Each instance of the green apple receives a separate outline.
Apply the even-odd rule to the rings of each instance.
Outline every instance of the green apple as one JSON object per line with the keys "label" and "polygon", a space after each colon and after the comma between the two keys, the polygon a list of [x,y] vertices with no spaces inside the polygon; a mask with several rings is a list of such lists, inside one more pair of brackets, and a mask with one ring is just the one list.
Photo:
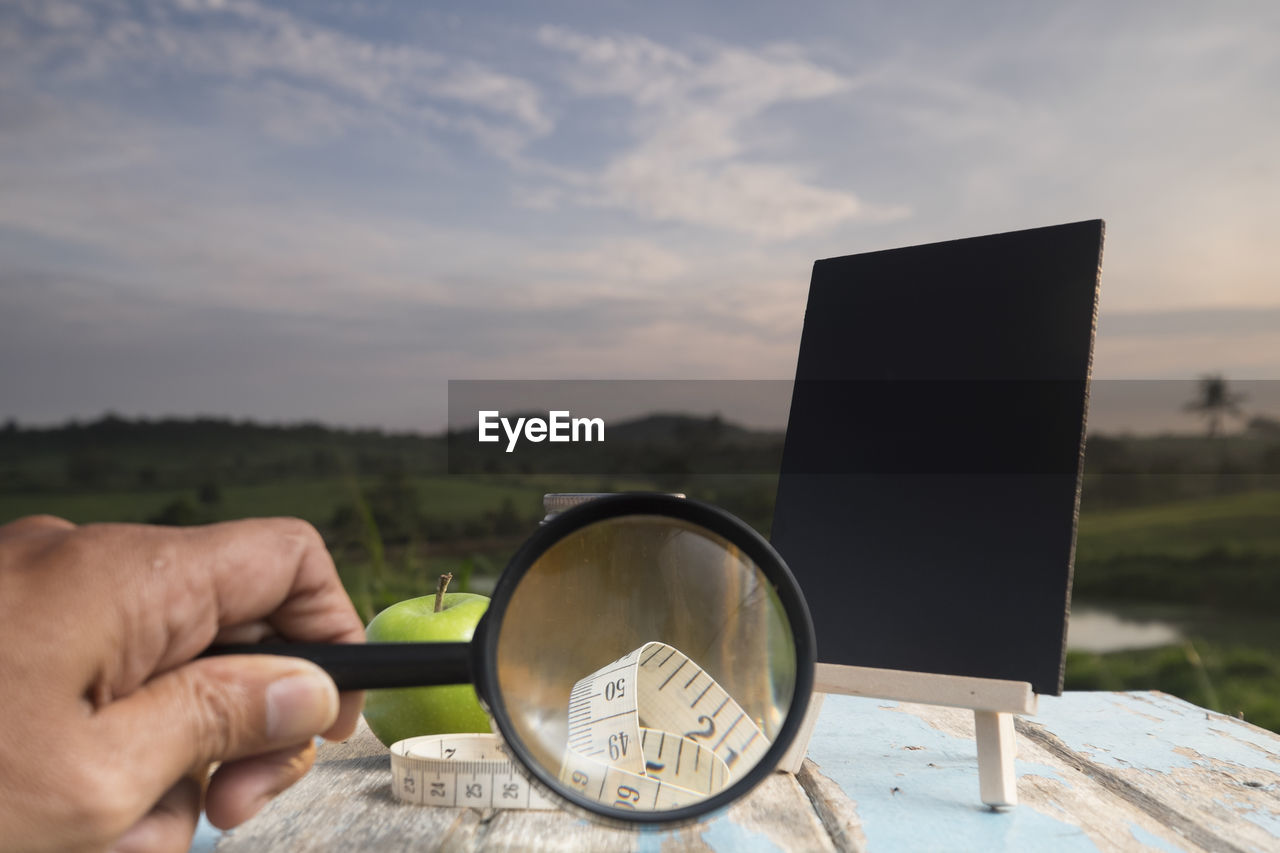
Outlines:
{"label": "green apple", "polygon": [[[420,735],[463,732],[490,732],[489,716],[481,706],[472,685],[441,686],[371,690],[366,693],[364,717],[373,733],[387,746],[399,740]],[[400,602],[379,613],[365,629],[369,642],[462,642],[470,640],[477,624],[489,605],[489,597],[468,593],[448,593],[441,597],[442,608],[436,612],[437,595],[424,596]]]}

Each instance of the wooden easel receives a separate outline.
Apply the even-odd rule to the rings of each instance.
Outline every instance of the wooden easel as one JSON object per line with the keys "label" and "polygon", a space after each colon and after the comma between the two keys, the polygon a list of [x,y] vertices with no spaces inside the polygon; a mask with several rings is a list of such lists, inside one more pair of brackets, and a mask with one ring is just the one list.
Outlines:
{"label": "wooden easel", "polygon": [[797,772],[808,751],[808,746],[826,693],[973,709],[974,713],[981,802],[993,808],[1005,808],[1017,805],[1016,776],[1013,768],[1016,748],[1013,714],[1036,714],[1038,697],[1027,682],[818,663],[816,667],[814,693],[798,736],[778,768],[793,773]]}

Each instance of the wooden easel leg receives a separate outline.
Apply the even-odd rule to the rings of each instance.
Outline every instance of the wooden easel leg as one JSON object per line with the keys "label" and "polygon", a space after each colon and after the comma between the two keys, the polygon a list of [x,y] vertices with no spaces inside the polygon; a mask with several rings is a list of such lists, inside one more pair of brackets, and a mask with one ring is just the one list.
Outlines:
{"label": "wooden easel leg", "polygon": [[975,730],[978,760],[981,802],[993,807],[1008,807],[1017,805],[1016,779],[1014,765],[1016,746],[1013,715],[1009,713],[977,710],[975,714]]}
{"label": "wooden easel leg", "polygon": [[798,772],[807,754],[809,743],[815,726],[826,694],[821,692],[813,692],[803,722],[791,746],[780,761],[776,770],[793,774]]}

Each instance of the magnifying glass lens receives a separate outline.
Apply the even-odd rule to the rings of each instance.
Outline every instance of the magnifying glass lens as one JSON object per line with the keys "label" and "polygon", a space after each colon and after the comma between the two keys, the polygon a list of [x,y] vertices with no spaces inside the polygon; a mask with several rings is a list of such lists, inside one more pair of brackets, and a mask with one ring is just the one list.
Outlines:
{"label": "magnifying glass lens", "polygon": [[[471,643],[267,644],[210,647],[204,654],[281,654],[303,657],[323,666],[343,691],[472,683],[488,704],[501,739],[484,738],[484,750],[509,756],[549,789],[590,814],[644,823],[671,823],[697,818],[745,793],[776,765],[799,730],[812,686],[815,655],[813,627],[797,584],[779,556],[754,530],[721,509],[672,496],[638,494],[603,497],[564,512],[539,529],[511,559]],[[392,763],[412,758],[415,738],[396,743]],[[466,753],[477,766],[491,756]],[[503,759],[490,772],[512,772]]]}
{"label": "magnifying glass lens", "polygon": [[745,777],[763,758],[785,722],[796,692],[797,668],[796,633],[774,588],[759,565],[723,535],[688,520],[662,515],[627,514],[607,517],[569,531],[534,558],[515,587],[496,630],[496,682],[514,738],[532,763],[559,782],[556,788],[624,817],[635,811],[669,811],[706,801]]}

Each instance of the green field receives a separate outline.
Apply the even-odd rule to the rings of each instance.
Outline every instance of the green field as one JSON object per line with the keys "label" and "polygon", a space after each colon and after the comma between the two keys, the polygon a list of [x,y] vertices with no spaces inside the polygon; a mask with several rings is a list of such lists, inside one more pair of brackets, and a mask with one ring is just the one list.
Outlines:
{"label": "green field", "polygon": [[[558,479],[451,477],[451,475],[409,477],[406,484],[418,495],[418,507],[423,516],[458,521],[498,510],[505,498],[514,501],[525,518],[541,517],[541,496],[547,491],[594,488],[600,485],[598,478]],[[378,488],[378,481],[367,478],[358,481],[335,477],[310,480],[290,480],[250,485],[221,486],[219,502],[200,508],[210,521],[263,516],[297,516],[320,526],[326,525],[340,506],[352,503],[355,493],[369,494]],[[0,523],[37,512],[60,516],[76,523],[103,522],[143,522],[157,515],[166,505],[181,498],[198,505],[196,489],[171,489],[149,490],[117,490],[98,493],[68,493],[0,494]]]}
{"label": "green field", "polygon": [[[1212,618],[1201,623],[1183,645],[1101,654],[1073,652],[1068,655],[1066,689],[1158,689],[1280,732],[1280,526],[1280,491],[1267,490],[1096,511],[1082,510],[1079,527],[1074,599],[1092,603],[1163,603],[1209,609]],[[1232,622],[1249,620],[1262,626],[1247,644],[1222,642]]]}
{"label": "green field", "polygon": [[[214,421],[141,423],[107,419],[97,424],[57,429],[0,432],[0,523],[31,513],[51,513],[77,522],[114,521],[192,524],[249,516],[297,516],[314,523],[325,536],[348,591],[365,617],[395,600],[431,592],[440,572],[454,572],[456,588],[488,589],[512,552],[542,517],[541,496],[546,492],[646,489],[681,492],[725,507],[768,535],[777,476],[537,476],[525,474],[446,475],[441,440],[421,436],[335,431],[316,426],[270,427]],[[1116,607],[1158,604],[1197,610],[1198,616],[1183,645],[1099,655],[1072,652],[1068,658],[1067,689],[1160,689],[1273,728],[1280,728],[1280,618],[1280,510],[1280,443],[1272,439],[1226,445],[1195,438],[1128,439],[1091,441],[1078,535],[1073,598],[1077,603]],[[660,455],[703,452],[678,442],[655,450]],[[1249,632],[1217,631],[1214,626],[1255,625]]]}
{"label": "green field", "polygon": [[1182,559],[1195,558],[1211,552],[1261,554],[1280,557],[1280,491],[1255,491],[1237,494],[1135,507],[1090,511],[1086,495],[1079,525],[1077,560],[1087,562],[1108,560],[1131,555],[1157,554]]}
{"label": "green field", "polygon": [[1256,491],[1146,506],[1082,512],[1079,527],[1075,580],[1075,597],[1091,601],[1157,602],[1215,606],[1225,611],[1280,612],[1280,491]]}

